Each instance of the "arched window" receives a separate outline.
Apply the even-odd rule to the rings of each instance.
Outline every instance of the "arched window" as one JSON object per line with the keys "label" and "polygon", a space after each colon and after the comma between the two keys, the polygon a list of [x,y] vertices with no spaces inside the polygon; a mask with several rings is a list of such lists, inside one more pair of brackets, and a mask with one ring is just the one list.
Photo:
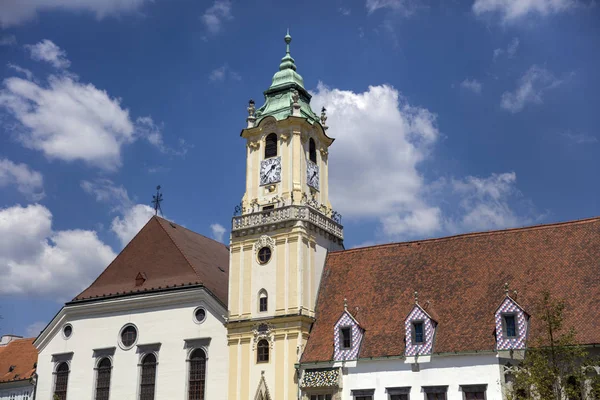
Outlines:
{"label": "arched window", "polygon": [[267,340],[263,339],[258,342],[257,349],[257,363],[265,363],[269,361],[269,344]]}
{"label": "arched window", "polygon": [[57,368],[56,371],[55,384],[54,397],[58,400],[67,400],[67,391],[69,372],[69,366],[66,362],[62,362]]}
{"label": "arched window", "polygon": [[156,366],[157,365],[156,358],[154,354],[150,353],[145,356],[142,360],[141,370],[140,393],[140,400],[154,400],[155,388]]}
{"label": "arched window", "polygon": [[268,309],[268,295],[266,291],[267,290],[262,289],[259,293],[259,312],[266,312]]}
{"label": "arched window", "polygon": [[206,353],[201,349],[196,349],[191,353],[189,361],[190,362],[189,371],[189,390],[188,400],[204,400],[205,396],[206,368]]}
{"label": "arched window", "polygon": [[315,142],[313,138],[310,138],[309,141],[309,158],[312,162],[316,163],[317,161],[316,150],[316,146]]}
{"label": "arched window", "polygon": [[104,358],[98,363],[97,370],[95,400],[109,400],[109,395],[110,385],[112,364],[109,358]]}
{"label": "arched window", "polygon": [[265,150],[264,159],[277,156],[277,136],[275,133],[271,133],[266,137],[265,142]]}

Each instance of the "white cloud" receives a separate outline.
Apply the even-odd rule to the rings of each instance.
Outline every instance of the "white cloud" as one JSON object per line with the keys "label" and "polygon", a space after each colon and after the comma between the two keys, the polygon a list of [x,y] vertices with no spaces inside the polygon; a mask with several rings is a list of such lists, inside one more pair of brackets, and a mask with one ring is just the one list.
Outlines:
{"label": "white cloud", "polygon": [[320,83],[313,95],[313,109],[327,108],[329,133],[337,138],[330,152],[330,194],[333,207],[344,215],[344,220],[375,220],[379,222],[378,230],[384,240],[400,240],[475,229],[491,229],[517,225],[531,220],[532,209],[522,213],[513,208],[519,196],[515,173],[493,174],[487,177],[470,177],[447,180],[442,178],[432,182],[426,180],[423,171],[425,162],[432,160],[432,150],[440,135],[436,121],[436,115],[424,108],[412,105],[394,88],[388,85],[372,86],[362,93],[329,88]]}
{"label": "white cloud", "polygon": [[344,16],[349,16],[351,14],[351,10],[350,8],[340,7],[339,6],[338,11],[339,13]]}
{"label": "white cloud", "polygon": [[487,13],[501,14],[504,22],[509,22],[514,21],[531,14],[535,14],[545,16],[562,12],[579,5],[579,0],[475,0],[472,8],[475,14],[480,15]]}
{"label": "white cloud", "polygon": [[7,66],[8,67],[16,71],[25,75],[28,81],[33,79],[33,73],[29,70],[25,68],[23,68],[17,65],[10,63],[8,63]]}
{"label": "white cloud", "polygon": [[232,6],[231,1],[227,0],[215,0],[214,4],[205,11],[205,12],[201,17],[201,19],[206,28],[211,34],[215,34],[220,32],[222,28],[223,21],[232,19],[231,10]]}
{"label": "white cloud", "polygon": [[187,143],[184,139],[180,138],[178,142],[178,148],[173,148],[168,146],[164,143],[162,131],[164,126],[160,125],[157,125],[149,115],[145,117],[138,117],[135,124],[136,134],[145,139],[162,153],[177,156],[184,156],[193,146]]}
{"label": "white cloud", "polygon": [[64,69],[69,67],[71,63],[67,58],[66,52],[51,41],[47,39],[45,39],[34,45],[25,45],[25,47],[29,52],[32,59],[36,61],[42,61],[50,63],[53,66],[58,69]]}
{"label": "white cloud", "polygon": [[16,36],[14,35],[2,35],[4,36],[0,36],[0,46],[12,46],[17,44]]}
{"label": "white cloud", "polygon": [[13,184],[17,186],[17,190],[29,199],[33,201],[40,201],[45,195],[43,188],[43,179],[42,174],[29,168],[25,163],[17,164],[7,159],[0,159],[0,188]]}
{"label": "white cloud", "polygon": [[43,152],[48,158],[69,161],[80,160],[106,170],[116,170],[121,164],[121,146],[134,141],[134,126],[130,119],[128,110],[121,107],[119,99],[111,98],[106,91],[101,90],[90,84],[81,83],[69,76],[57,76],[51,75],[48,79],[48,86],[42,86],[30,81],[15,77],[4,79],[4,90],[0,91],[0,105],[10,112],[20,124],[16,137],[24,146]]}
{"label": "white cloud", "polygon": [[226,63],[224,65],[215,69],[210,73],[209,78],[210,82],[222,82],[227,79],[237,81],[241,80],[241,76],[236,72],[231,69]]}
{"label": "white cloud", "polygon": [[599,141],[597,137],[584,133],[578,133],[566,132],[562,134],[562,136],[568,139],[576,144],[587,144],[598,143]]}
{"label": "white cloud", "polygon": [[507,47],[506,50],[499,48],[495,49],[493,53],[493,60],[496,61],[502,54],[506,53],[508,58],[514,58],[515,55],[519,47],[520,42],[518,38],[516,37],[512,39],[512,40]]}
{"label": "white cloud", "polygon": [[111,204],[113,205],[115,211],[122,211],[127,208],[132,206],[132,202],[129,197],[127,190],[122,186],[116,186],[110,179],[100,178],[93,182],[85,180],[81,182],[80,186],[88,194],[95,196],[96,201]]}
{"label": "white cloud", "polygon": [[111,229],[117,236],[123,246],[127,245],[129,242],[151,218],[155,214],[154,209],[147,205],[143,204],[137,204],[126,210],[123,216],[118,216],[114,218],[111,224]]}
{"label": "white cloud", "polygon": [[503,92],[501,99],[501,107],[513,113],[521,111],[528,103],[539,104],[543,103],[543,95],[546,91],[554,88],[560,85],[562,81],[558,79],[549,71],[544,68],[533,64],[520,79],[517,88],[512,92]]}
{"label": "white cloud", "polygon": [[366,0],[366,7],[369,14],[374,12],[379,9],[387,8],[399,13],[406,17],[413,15],[418,9],[424,7],[420,0]]}
{"label": "white cloud", "polygon": [[474,92],[472,93],[480,94],[482,90],[482,84],[478,81],[475,79],[468,79],[468,78],[463,81],[462,81],[460,85],[462,88]]}
{"label": "white cloud", "polygon": [[5,27],[14,26],[25,22],[35,18],[39,12],[50,11],[78,11],[91,12],[100,20],[107,16],[116,15],[135,11],[144,3],[149,0],[41,0],[4,0],[0,2],[0,27]]}
{"label": "white cloud", "polygon": [[42,321],[38,321],[31,324],[26,328],[26,332],[25,333],[26,337],[37,337],[46,326],[47,322]]}
{"label": "white cloud", "polygon": [[52,231],[52,213],[45,207],[38,204],[23,207],[18,205],[0,210],[0,235],[3,239],[0,243],[0,275],[2,279],[0,294],[18,294],[30,296],[43,295],[53,296],[61,300],[70,299],[89,284],[116,256],[110,247],[100,241],[95,231],[81,230]]}
{"label": "white cloud", "polygon": [[222,242],[223,240],[224,235],[226,231],[225,227],[217,223],[215,223],[210,225],[210,226],[212,233],[212,237],[217,241]]}

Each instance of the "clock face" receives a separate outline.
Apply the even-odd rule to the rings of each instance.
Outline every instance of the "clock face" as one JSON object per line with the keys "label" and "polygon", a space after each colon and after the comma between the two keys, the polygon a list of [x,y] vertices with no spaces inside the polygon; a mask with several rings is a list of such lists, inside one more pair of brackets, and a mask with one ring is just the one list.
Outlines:
{"label": "clock face", "polygon": [[307,184],[312,187],[316,189],[319,189],[319,168],[317,164],[309,160],[307,162]]}
{"label": "clock face", "polygon": [[260,184],[261,186],[273,183],[280,182],[281,178],[281,157],[276,157],[274,158],[270,158],[262,161],[260,171]]}

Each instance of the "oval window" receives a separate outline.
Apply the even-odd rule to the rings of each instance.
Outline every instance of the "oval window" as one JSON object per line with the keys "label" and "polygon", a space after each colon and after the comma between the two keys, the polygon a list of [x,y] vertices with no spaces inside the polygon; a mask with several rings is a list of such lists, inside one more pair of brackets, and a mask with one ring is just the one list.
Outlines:
{"label": "oval window", "polygon": [[200,307],[195,310],[194,315],[196,322],[200,323],[204,321],[206,318],[206,311],[204,308]]}
{"label": "oval window", "polygon": [[128,348],[132,347],[135,343],[137,339],[137,329],[132,325],[127,325],[121,332],[121,341],[122,345],[126,348]]}
{"label": "oval window", "polygon": [[258,260],[260,264],[264,264],[268,263],[271,257],[272,252],[270,247],[265,246],[260,249],[258,253]]}

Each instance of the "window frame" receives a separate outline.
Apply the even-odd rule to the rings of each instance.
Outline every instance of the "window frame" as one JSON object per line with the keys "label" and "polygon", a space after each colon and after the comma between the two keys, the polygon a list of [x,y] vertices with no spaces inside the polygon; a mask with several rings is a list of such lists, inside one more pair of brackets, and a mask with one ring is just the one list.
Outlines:
{"label": "window frame", "polygon": [[393,397],[398,396],[406,396],[405,399],[401,397],[399,400],[410,400],[410,398],[411,386],[407,386],[405,387],[392,387],[386,388],[386,391],[388,400],[393,400]]}
{"label": "window frame", "polygon": [[317,162],[317,157],[316,144],[315,140],[311,137],[310,139],[309,137],[309,152],[308,150],[309,156],[309,160],[314,163],[316,164]]}
{"label": "window frame", "polygon": [[97,357],[94,369],[95,371],[95,376],[94,389],[93,396],[94,400],[98,400],[98,394],[99,374],[101,369],[100,365],[104,360],[108,360],[110,364],[108,378],[108,394],[106,399],[110,399],[110,389],[112,381],[112,370],[114,365],[112,357],[108,356],[101,356]]}
{"label": "window frame", "polygon": [[[135,324],[131,323],[126,323],[120,330],[118,334],[118,341],[119,347],[124,350],[129,350],[133,348],[137,343],[139,339],[139,330]],[[130,346],[125,345],[125,343],[123,343],[122,336],[123,332],[129,327],[133,327],[134,328],[136,332],[136,336],[134,341],[133,342]]]}
{"label": "window frame", "polygon": [[[258,364],[262,364],[269,363],[270,361],[270,344],[268,340],[263,338],[264,339],[260,339],[257,343],[256,350],[257,351],[256,356],[256,363]],[[261,348],[266,348],[266,359],[260,359],[261,354],[260,351]],[[263,345],[266,344],[266,346]],[[263,355],[264,357],[264,352]]]}
{"label": "window frame", "polygon": [[[518,338],[519,336],[520,328],[519,330],[518,316],[516,312],[506,312],[508,313],[503,313],[501,314],[502,326],[502,333],[505,338],[510,339]],[[515,335],[508,335],[508,326],[506,318],[508,317],[512,317],[514,321],[514,325]]]}
{"label": "window frame", "polygon": [[[339,346],[340,350],[348,350],[352,349],[353,345],[353,341],[352,326],[350,325],[339,326]],[[344,333],[343,335],[344,330],[348,330],[349,334],[349,341],[350,343],[348,347],[345,346]]]}
{"label": "window frame", "polygon": [[354,389],[356,390],[351,390],[351,396],[353,400],[372,400],[374,399],[374,395],[375,389]]}
{"label": "window frame", "polygon": [[465,393],[483,393],[483,399],[486,400],[487,398],[487,384],[469,384],[467,385],[459,385],[459,388],[461,392],[463,392],[462,398],[463,400],[467,400],[467,394]]}
{"label": "window frame", "polygon": [[[208,313],[206,307],[202,306],[199,306],[195,308],[192,315],[193,319],[196,324],[201,324],[205,322],[207,318]],[[204,310],[204,318],[201,320],[198,319],[196,315],[199,310]]]}
{"label": "window frame", "polygon": [[[258,294],[258,312],[268,312],[268,293],[265,289],[261,289]],[[263,298],[265,303],[264,306],[264,310],[262,306]]]}
{"label": "window frame", "polygon": [[[277,133],[273,132],[265,136],[264,143],[265,145],[263,157],[265,160],[270,158],[277,157],[278,155],[278,137]],[[270,154],[273,151],[272,147],[268,147],[273,145],[274,142],[274,154]],[[272,139],[274,136],[275,140],[273,141]],[[267,153],[269,149],[271,152]]]}
{"label": "window frame", "polygon": [[[425,331],[425,321],[420,319],[419,320],[415,320],[411,321],[411,336],[412,344],[415,345],[421,345],[426,343],[427,341]],[[421,333],[422,337],[422,341],[417,341],[416,338],[416,325],[418,324],[422,327],[422,331]]]}
{"label": "window frame", "polygon": [[424,394],[424,398],[425,400],[429,400],[428,398],[428,394],[443,394],[444,396],[442,400],[447,400],[448,398],[448,386],[446,385],[440,385],[436,386],[422,386],[422,390]]}
{"label": "window frame", "polygon": [[[269,263],[271,261],[273,253],[273,248],[272,250],[270,246],[262,246],[258,251],[256,255],[257,257],[258,263],[261,265],[265,265]],[[262,260],[261,256],[261,252],[263,252],[263,250],[268,250],[268,255],[264,261]]]}
{"label": "window frame", "polygon": [[68,400],[68,389],[69,377],[71,370],[70,363],[69,359],[64,361],[60,361],[55,363],[53,374],[54,375],[53,384],[52,396],[56,395],[58,379],[60,374],[59,369],[62,365],[66,365],[67,369],[66,374],[66,380],[64,394],[64,398],[58,398],[61,400]]}
{"label": "window frame", "polygon": [[191,381],[192,363],[192,355],[197,351],[202,351],[204,354],[204,381],[203,388],[202,399],[206,399],[206,391],[208,379],[208,360],[209,360],[207,347],[202,346],[197,346],[189,349],[186,360],[187,365],[186,384],[186,399],[190,399]]}
{"label": "window frame", "polygon": [[[69,340],[73,335],[73,331],[74,331],[72,324],[68,323],[67,323],[61,328],[62,335],[65,340]],[[66,331],[67,328],[70,328],[70,332],[72,332],[67,336],[65,331]]]}
{"label": "window frame", "polygon": [[155,359],[154,366],[154,378],[153,387],[154,387],[152,400],[156,400],[157,384],[157,375],[159,360],[157,352],[149,351],[151,352],[146,352],[141,354],[139,360],[138,383],[137,388],[138,394],[136,398],[139,400],[142,400],[142,393],[144,362],[145,358],[150,355],[153,355]]}

